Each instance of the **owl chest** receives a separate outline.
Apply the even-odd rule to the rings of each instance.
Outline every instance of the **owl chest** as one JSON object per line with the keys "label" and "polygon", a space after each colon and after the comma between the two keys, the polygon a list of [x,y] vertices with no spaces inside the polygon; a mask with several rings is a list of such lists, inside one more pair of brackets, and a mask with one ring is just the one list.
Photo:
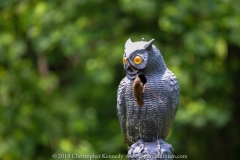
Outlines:
{"label": "owl chest", "polygon": [[159,75],[155,75],[154,77],[147,77],[146,75],[147,81],[144,92],[142,95],[142,99],[144,103],[143,107],[139,107],[133,93],[133,81],[129,81],[126,87],[125,97],[126,115],[126,122],[127,134],[129,138],[133,141],[137,140],[139,136],[149,142],[154,137],[165,135],[167,130],[166,125],[168,121],[167,115],[169,114],[169,107],[167,107],[168,99],[168,95],[167,93],[165,80]]}
{"label": "owl chest", "polygon": [[125,95],[126,117],[126,123],[127,135],[130,140],[134,141],[138,139],[139,137],[147,141],[151,141],[157,137],[165,137],[169,131],[167,125],[172,121],[168,118],[171,113],[171,110],[168,104],[169,104],[168,86],[165,79],[160,75],[155,75],[152,77],[146,77],[147,81],[144,93],[142,95],[142,99],[144,103],[143,107],[139,107],[133,93],[133,81],[129,81],[129,83],[127,83]]}
{"label": "owl chest", "polygon": [[136,99],[134,96],[133,88],[134,80],[128,80],[130,81],[126,84],[125,97],[126,109],[129,110],[133,110],[140,109],[142,110],[151,109],[151,107],[156,108],[163,106],[164,105],[160,103],[167,97],[166,90],[166,85],[165,81],[162,77],[161,75],[156,75],[152,76],[146,76],[147,82],[145,85],[145,88],[143,93],[141,97],[144,103],[145,104],[141,107],[138,106]]}

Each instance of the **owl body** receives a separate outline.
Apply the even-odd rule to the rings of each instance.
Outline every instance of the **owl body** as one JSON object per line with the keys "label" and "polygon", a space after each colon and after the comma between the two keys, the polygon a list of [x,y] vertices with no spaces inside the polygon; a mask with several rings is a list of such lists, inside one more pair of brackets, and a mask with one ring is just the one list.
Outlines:
{"label": "owl body", "polygon": [[[175,76],[166,66],[162,56],[159,50],[152,44],[154,40],[147,42],[133,42],[129,39],[125,45],[125,50],[124,57],[126,60],[124,66],[127,74],[120,83],[118,88],[117,103],[117,110],[125,145],[129,147],[134,143],[140,139],[146,142],[150,142],[155,141],[160,138],[165,139],[169,133],[173,124],[174,118],[176,114],[178,106],[179,98],[179,93],[177,80]],[[133,88],[134,80],[137,74],[146,77],[145,88],[144,92],[142,95],[142,99],[144,103],[140,108],[134,95]],[[134,60],[137,56],[141,58],[141,62]]]}

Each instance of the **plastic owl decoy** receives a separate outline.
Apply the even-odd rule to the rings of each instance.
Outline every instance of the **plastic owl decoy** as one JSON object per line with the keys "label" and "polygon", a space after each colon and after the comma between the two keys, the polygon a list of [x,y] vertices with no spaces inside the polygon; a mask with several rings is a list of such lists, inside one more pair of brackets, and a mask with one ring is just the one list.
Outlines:
{"label": "plastic owl decoy", "polygon": [[153,45],[154,39],[147,42],[143,39],[138,42],[133,42],[129,38],[126,43],[123,58],[123,63],[126,75],[119,84],[117,94],[117,112],[120,122],[121,129],[126,147],[130,148],[135,143],[138,141],[145,142],[158,142],[163,144],[165,139],[169,133],[173,124],[176,113],[177,113],[179,100],[179,92],[178,83],[175,75],[168,69],[160,52],[157,47]]}

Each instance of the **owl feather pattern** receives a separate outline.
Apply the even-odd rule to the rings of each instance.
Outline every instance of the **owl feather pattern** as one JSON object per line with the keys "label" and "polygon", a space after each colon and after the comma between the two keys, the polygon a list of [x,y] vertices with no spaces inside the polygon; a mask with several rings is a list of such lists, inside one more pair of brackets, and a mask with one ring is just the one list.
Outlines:
{"label": "owl feather pattern", "polygon": [[[168,135],[173,124],[174,119],[178,109],[179,95],[178,83],[175,76],[167,67],[159,50],[153,45],[154,39],[147,42],[143,40],[138,42],[133,42],[129,38],[126,43],[123,58],[124,68],[127,74],[122,80],[119,85],[117,93],[117,112],[120,122],[121,129],[123,136],[125,145],[129,147],[140,139],[146,142],[151,142],[161,138],[164,140]],[[147,86],[145,90],[145,86]]]}

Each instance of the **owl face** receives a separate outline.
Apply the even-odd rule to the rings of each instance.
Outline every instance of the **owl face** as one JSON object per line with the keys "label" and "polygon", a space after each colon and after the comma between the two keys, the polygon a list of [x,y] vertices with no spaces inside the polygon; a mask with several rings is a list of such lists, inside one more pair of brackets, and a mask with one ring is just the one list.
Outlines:
{"label": "owl face", "polygon": [[131,39],[128,39],[125,45],[125,48],[123,58],[124,69],[128,72],[127,73],[128,78],[133,79],[136,77],[136,74],[141,75],[139,74],[144,74],[144,68],[146,67],[148,60],[148,51],[151,50],[154,39],[148,42],[143,41],[137,42],[132,42]]}

